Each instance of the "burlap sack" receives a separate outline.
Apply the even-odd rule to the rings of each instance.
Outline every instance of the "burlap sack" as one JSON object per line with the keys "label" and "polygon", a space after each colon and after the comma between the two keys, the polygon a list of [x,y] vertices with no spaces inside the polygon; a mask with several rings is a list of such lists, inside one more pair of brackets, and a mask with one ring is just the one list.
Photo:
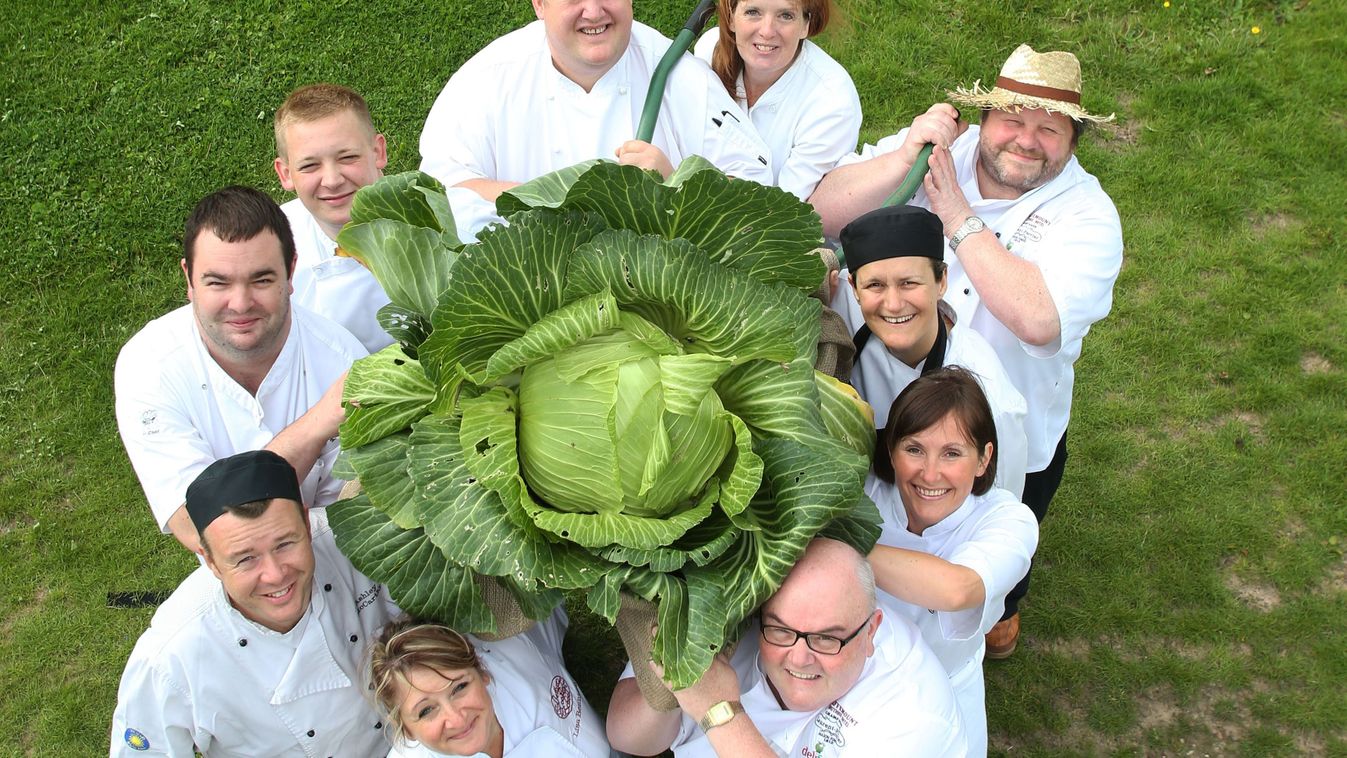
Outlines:
{"label": "burlap sack", "polygon": [[[497,627],[495,633],[471,632],[478,638],[489,641],[498,641],[521,633],[531,628],[536,622],[525,615],[512,593],[496,578],[477,575],[475,581],[483,597],[484,602],[491,611]],[[347,499],[359,495],[362,490],[359,480],[350,480],[343,487],[339,495],[340,499]]]}
{"label": "burlap sack", "polygon": [[844,382],[849,382],[849,376],[855,354],[851,333],[842,317],[829,307],[831,274],[841,269],[835,253],[830,248],[822,247],[815,251],[825,263],[829,273],[820,286],[811,296],[823,303],[820,318],[820,336],[818,342],[815,369]]}
{"label": "burlap sack", "polygon": [[339,499],[343,500],[355,497],[363,490],[359,480],[349,480],[344,485],[339,494]]}
{"label": "burlap sack", "polygon": [[667,686],[649,667],[653,642],[651,631],[657,620],[657,607],[654,603],[624,592],[621,596],[621,603],[615,625],[633,668],[639,689],[649,705],[657,712],[666,712],[678,709],[679,704]]}
{"label": "burlap sack", "polygon": [[491,611],[497,626],[496,632],[492,633],[475,632],[474,636],[487,641],[498,641],[525,632],[533,626],[536,622],[525,615],[512,593],[497,578],[475,575],[475,581],[483,596],[484,602]]}

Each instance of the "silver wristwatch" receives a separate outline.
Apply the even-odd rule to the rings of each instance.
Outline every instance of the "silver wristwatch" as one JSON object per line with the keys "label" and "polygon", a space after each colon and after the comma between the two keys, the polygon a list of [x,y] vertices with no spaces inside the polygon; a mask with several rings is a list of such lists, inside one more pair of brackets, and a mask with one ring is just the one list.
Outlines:
{"label": "silver wristwatch", "polygon": [[966,237],[979,232],[985,229],[986,225],[982,219],[974,215],[967,218],[950,238],[948,244],[951,252],[956,252],[959,245]]}

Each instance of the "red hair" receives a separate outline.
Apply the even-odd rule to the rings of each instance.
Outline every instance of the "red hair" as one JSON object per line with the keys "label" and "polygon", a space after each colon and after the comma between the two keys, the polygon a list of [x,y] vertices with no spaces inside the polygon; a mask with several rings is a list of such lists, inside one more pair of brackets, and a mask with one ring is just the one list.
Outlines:
{"label": "red hair", "polygon": [[[721,0],[717,5],[717,15],[720,34],[712,55],[711,66],[729,93],[734,96],[736,92],[736,81],[743,69],[743,60],[737,49],[735,37],[730,30],[731,21],[735,10],[741,2],[751,2],[751,0]],[[807,37],[814,37],[825,30],[834,11],[832,0],[793,0],[808,23]]]}

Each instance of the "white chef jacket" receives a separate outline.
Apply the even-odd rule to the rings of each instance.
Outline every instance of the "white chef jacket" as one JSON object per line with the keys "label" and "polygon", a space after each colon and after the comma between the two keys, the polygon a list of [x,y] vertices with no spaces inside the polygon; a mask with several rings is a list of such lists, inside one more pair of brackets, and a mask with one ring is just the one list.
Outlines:
{"label": "white chef jacket", "polygon": [[[783,711],[757,661],[761,635],[756,623],[748,631],[730,662],[740,677],[743,707],[762,735],[779,755],[869,758],[876,756],[966,756],[964,729],[946,674],[914,626],[903,617],[885,615],[875,637],[875,653],[868,659],[856,684],[838,700],[815,712]],[[712,757],[716,755],[705,733],[685,713],[673,748],[677,758]]]}
{"label": "white chef jacket", "polygon": [[[495,40],[470,59],[451,77],[430,110],[420,139],[421,169],[449,186],[474,178],[525,182],[552,171],[594,158],[614,159],[616,149],[635,136],[651,76],[671,41],[650,27],[634,21],[628,49],[587,93],[553,66],[542,21],[536,21]],[[670,73],[652,143],[663,151],[675,168],[688,155],[701,155],[727,174],[768,184],[773,176],[769,150],[709,67],[691,56],[685,56]]]}
{"label": "white chef jacket", "polygon": [[[771,151],[774,185],[806,201],[822,178],[841,158],[855,151],[862,121],[862,109],[857,90],[848,72],[812,41],[805,39],[796,59],[780,78],[749,108],[742,73],[737,82],[736,102],[747,112],[752,123]],[[700,38],[695,47],[695,55],[709,64],[720,33],[719,27],[713,27]]]}
{"label": "white chef jacket", "polygon": [[[1026,437],[1027,415],[1026,402],[1013,383],[995,352],[980,334],[956,324],[947,330],[948,339],[942,366],[961,366],[974,374],[988,399],[997,433],[997,469],[994,484],[1019,496],[1023,493],[1028,445]],[[884,428],[893,402],[899,393],[920,376],[925,360],[914,368],[893,356],[878,337],[871,337],[854,361],[850,379],[853,387],[873,409],[877,428]],[[830,307],[841,315],[853,335],[865,322],[853,290],[847,283],[848,272],[843,269]]]}
{"label": "white chef jacket", "polygon": [[[523,633],[500,641],[490,642],[469,636],[490,678],[487,686],[496,716],[504,732],[504,755],[513,758],[604,758],[611,754],[606,735],[606,728],[564,666],[561,647],[567,623],[564,608],[558,607],[551,617]],[[446,755],[415,742],[395,744],[389,758],[440,758]]]}
{"label": "white chef jacket", "polygon": [[[291,326],[282,349],[254,397],[213,360],[202,340],[190,303],[150,322],[120,350],[114,373],[116,417],[120,434],[158,525],[164,532],[169,518],[185,501],[186,488],[210,463],[236,453],[260,449],[317,403],[334,381],[367,351],[342,327],[300,306],[291,305]],[[305,504],[321,508],[336,500],[344,482],[330,475],[339,449],[335,438],[329,442],[300,486]]]}
{"label": "white chef jacket", "polygon": [[194,747],[210,758],[280,756],[382,756],[388,750],[379,717],[365,697],[361,668],[367,645],[398,611],[383,586],[360,574],[337,549],[323,510],[309,511],[315,567],[310,608],[295,628],[283,635],[247,620],[232,607],[219,580],[205,567],[198,567],[158,609],[133,649],[120,683],[111,734],[110,756],[162,755],[192,757]]}
{"label": "white chef jacket", "polygon": [[901,600],[879,590],[879,603],[886,613],[912,621],[947,672],[961,711],[971,755],[984,755],[988,749],[982,661],[985,653],[985,636],[1003,615],[1005,596],[1027,572],[1038,541],[1038,525],[1033,512],[1008,490],[993,488],[983,495],[970,495],[958,509],[917,536],[908,531],[908,518],[896,486],[881,481],[871,474],[866,483],[866,492],[875,501],[884,520],[879,544],[926,553],[974,570],[982,580],[986,596],[981,606],[958,611],[932,611]]}
{"label": "white chef jacket", "polygon": [[[1114,285],[1121,267],[1123,248],[1120,220],[1112,202],[1095,177],[1087,173],[1073,156],[1056,179],[1013,200],[983,199],[979,191],[975,172],[979,126],[971,126],[950,148],[960,185],[975,215],[979,216],[997,235],[1010,252],[1039,266],[1058,314],[1062,331],[1056,343],[1040,347],[1022,342],[981,304],[981,300],[958,259],[949,262],[947,301],[958,314],[959,322],[984,335],[1027,404],[1028,472],[1046,469],[1068,424],[1074,380],[1073,365],[1091,325],[1110,313]],[[906,129],[841,160],[841,166],[897,150],[906,136]],[[930,208],[924,188],[918,192],[910,204]]]}
{"label": "white chef jacket", "polygon": [[[296,247],[297,262],[294,272],[292,301],[326,317],[344,327],[362,343],[371,355],[395,341],[378,323],[377,311],[390,302],[382,287],[370,271],[356,259],[335,254],[336,244],[299,199],[295,198],[281,206],[290,221]],[[450,187],[447,192],[460,240],[466,243],[475,241],[475,234],[488,223],[502,220],[495,214],[495,207],[470,190]]]}
{"label": "white chef jacket", "polygon": [[298,197],[280,206],[289,219],[295,243],[297,259],[293,277],[294,292],[291,301],[319,313],[344,327],[359,340],[368,352],[373,353],[391,344],[394,340],[378,324],[376,314],[390,300],[371,272],[355,259],[335,255],[336,243],[325,232]]}

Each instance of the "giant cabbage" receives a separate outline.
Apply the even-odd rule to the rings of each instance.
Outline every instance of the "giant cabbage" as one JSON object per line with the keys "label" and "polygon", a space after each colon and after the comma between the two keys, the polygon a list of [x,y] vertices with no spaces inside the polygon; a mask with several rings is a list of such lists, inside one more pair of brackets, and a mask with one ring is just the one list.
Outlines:
{"label": "giant cabbage", "polygon": [[544,618],[567,591],[583,591],[589,608],[613,623],[624,592],[656,602],[659,626],[652,653],[676,687],[694,683],[745,618],[775,590],[811,538],[824,531],[868,551],[878,535],[878,514],[861,489],[874,431],[848,388],[813,370],[820,303],[807,297],[825,273],[813,249],[821,233],[813,210],[781,190],[729,179],[699,159],[690,159],[666,182],[635,168],[593,161],[542,177],[502,197],[497,206],[509,223],[484,231],[473,245],[458,242],[443,187],[418,171],[389,177],[361,190],[339,246],[373,270],[392,301],[379,316],[398,343],[355,364],[346,383],[340,475],[359,478],[363,492],[328,508],[339,546],[362,571],[385,584],[403,609],[475,633],[497,629],[483,592],[507,590],[530,618]]}

